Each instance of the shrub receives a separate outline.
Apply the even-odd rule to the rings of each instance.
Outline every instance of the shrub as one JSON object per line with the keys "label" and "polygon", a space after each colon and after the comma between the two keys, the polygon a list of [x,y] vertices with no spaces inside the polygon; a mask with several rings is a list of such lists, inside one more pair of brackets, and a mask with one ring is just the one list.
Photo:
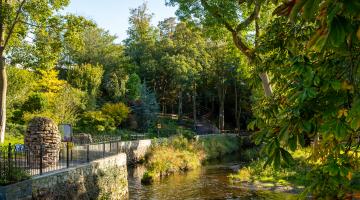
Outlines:
{"label": "shrub", "polygon": [[237,174],[230,175],[230,178],[233,179],[248,182],[252,182],[257,181],[264,182],[272,184],[281,185],[286,185],[303,186],[307,184],[307,180],[306,175],[311,165],[312,164],[306,161],[303,155],[307,154],[305,150],[299,150],[292,154],[294,155],[296,163],[292,166],[287,167],[282,170],[275,170],[274,166],[268,165],[265,168],[264,166],[266,162],[264,157],[258,160],[254,160],[249,164],[240,169]]}
{"label": "shrub", "polygon": [[48,101],[45,95],[41,93],[32,93],[24,103],[21,110],[29,112],[41,111],[45,110],[48,105]]}
{"label": "shrub", "polygon": [[81,130],[90,133],[96,133],[108,131],[111,131],[117,128],[115,126],[115,121],[110,117],[108,115],[104,115],[101,111],[88,111],[84,113],[83,114],[78,124],[78,125]]}
{"label": "shrub", "polygon": [[10,65],[7,69],[8,80],[7,101],[7,115],[9,119],[13,122],[19,123],[23,123],[22,118],[22,114],[24,113],[20,110],[24,102],[28,99],[30,94],[33,92],[35,83],[35,73],[25,69],[21,69]]}
{"label": "shrub", "polygon": [[202,145],[203,146],[206,153],[206,158],[209,159],[213,159],[220,158],[221,156],[235,152],[239,150],[241,146],[241,141],[239,138],[231,136],[221,135],[217,135],[219,136],[208,136],[202,137],[198,140]]}
{"label": "shrub", "polygon": [[112,104],[108,103],[103,106],[101,110],[103,114],[108,116],[108,117],[112,118],[116,126],[119,126],[123,120],[124,120],[128,117],[130,110],[124,103],[121,102],[119,103]]}
{"label": "shrub", "polygon": [[151,91],[147,88],[146,84],[143,84],[141,88],[140,98],[138,102],[134,105],[132,109],[136,115],[137,120],[139,125],[140,131],[145,132],[147,132],[149,128],[151,128],[157,120],[157,114],[159,111],[159,107],[158,103],[156,99],[155,93]]}
{"label": "shrub", "polygon": [[128,80],[126,84],[127,92],[127,97],[130,101],[134,101],[139,99],[140,98],[141,88],[141,81],[139,76],[135,73],[134,73],[130,75]]}
{"label": "shrub", "polygon": [[188,140],[182,136],[177,136],[171,138],[167,140],[163,140],[156,143],[152,146],[150,152],[146,157],[146,163],[147,171],[143,177],[143,182],[149,183],[162,177],[171,174],[179,172],[184,171],[195,169],[201,166],[201,164],[205,157],[204,152],[200,146],[196,142]]}
{"label": "shrub", "polygon": [[162,124],[161,125],[161,129],[158,130],[156,127],[151,128],[148,130],[149,136],[150,138],[161,137],[168,137],[176,135],[183,135],[185,138],[190,139],[194,139],[196,133],[190,129],[185,127],[178,124],[177,120],[165,118],[159,118],[158,123]]}
{"label": "shrub", "polygon": [[26,126],[17,124],[7,123],[6,127],[6,131],[5,140],[3,144],[4,145],[6,145],[10,143],[13,144],[23,144],[24,140],[24,134],[26,130]]}
{"label": "shrub", "polygon": [[9,170],[6,174],[6,176],[0,176],[0,185],[7,185],[18,182],[25,180],[30,178],[30,176],[28,172],[21,168],[14,167],[10,167],[10,172]]}

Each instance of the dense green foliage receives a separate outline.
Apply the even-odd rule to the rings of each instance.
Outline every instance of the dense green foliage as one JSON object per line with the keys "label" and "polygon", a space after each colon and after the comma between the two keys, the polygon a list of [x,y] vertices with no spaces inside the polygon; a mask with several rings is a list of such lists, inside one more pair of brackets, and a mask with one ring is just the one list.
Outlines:
{"label": "dense green foliage", "polygon": [[235,136],[218,135],[214,136],[211,135],[209,136],[200,137],[198,141],[204,149],[206,155],[206,159],[213,159],[220,158],[225,155],[228,154],[239,152],[241,148],[241,139]]}
{"label": "dense green foliage", "polygon": [[264,169],[264,164],[266,161],[266,159],[257,159],[258,155],[253,155],[253,162],[239,169],[238,173],[231,175],[230,178],[234,180],[238,180],[242,182],[251,183],[267,183],[263,185],[266,185],[272,187],[275,185],[280,186],[290,186],[299,188],[303,188],[312,181],[306,178],[306,173],[312,168],[306,160],[309,154],[309,150],[301,149],[303,150],[298,150],[293,154],[296,164],[291,168],[286,168],[282,170],[276,170],[271,166],[266,166]]}
{"label": "dense green foliage", "polygon": [[253,77],[259,73],[265,72],[269,74],[273,91],[270,96],[267,92],[265,97],[254,91],[254,103],[253,111],[256,119],[248,125],[251,129],[256,131],[255,141],[259,144],[263,144],[266,159],[265,166],[272,164],[275,170],[292,166],[295,162],[290,152],[294,151],[301,146],[308,146],[312,141],[312,149],[307,159],[320,164],[312,166],[307,175],[313,178],[312,184],[307,184],[306,192],[317,198],[332,199],[341,198],[353,192],[350,187],[352,179],[351,175],[359,170],[358,156],[359,134],[359,67],[360,59],[359,55],[360,25],[359,15],[360,5],[358,1],[333,1],[329,0],[317,1],[304,0],[278,1],[238,1],[230,2],[214,0],[169,0],[169,4],[179,6],[178,15],[183,18],[199,20],[204,26],[212,27],[222,25],[232,34],[234,43],[238,48],[249,60],[254,67],[251,72]]}
{"label": "dense green foliage", "polygon": [[81,131],[85,131],[89,133],[109,133],[116,130],[116,128],[120,126],[123,120],[126,119],[129,113],[129,109],[126,105],[122,103],[118,103],[114,104],[106,103],[108,104],[104,104],[101,110],[95,111],[88,111],[84,112],[79,123],[78,122],[78,127]]}
{"label": "dense green foliage", "polygon": [[[254,140],[262,149],[261,159],[250,165],[251,170],[243,170],[240,174],[261,177],[265,175],[281,177],[285,176],[280,170],[285,170],[285,174],[294,172],[312,178],[312,184],[306,184],[305,193],[321,199],[340,199],[354,192],[353,184],[359,171],[360,89],[359,75],[360,53],[360,2],[348,0],[297,0],[281,1],[251,0],[245,1],[201,0],[166,0],[167,5],[177,5],[179,21],[174,18],[165,19],[156,26],[152,26],[152,17],[146,4],[130,10],[128,37],[121,43],[115,42],[117,38],[90,21],[80,16],[58,14],[57,12],[70,2],[64,0],[40,1],[1,1],[0,18],[1,30],[0,45],[1,55],[6,61],[8,80],[8,101],[1,104],[2,111],[7,107],[8,129],[9,141],[15,141],[22,137],[11,127],[25,124],[35,116],[48,116],[58,123],[71,123],[77,132],[85,132],[101,135],[108,133],[129,135],[134,133],[123,129],[146,133],[151,137],[165,137],[181,133],[191,140],[196,131],[200,132],[201,127],[212,127],[215,123],[220,130],[229,129],[244,130],[246,126],[254,132]],[[197,166],[200,159],[193,159],[201,153],[193,143],[182,138],[164,143],[155,148],[150,167],[155,174],[168,173]],[[217,157],[237,150],[239,146],[227,138],[205,139],[203,146],[209,157]],[[299,165],[306,166],[305,172],[298,169],[299,160],[293,156],[298,148],[311,146],[305,160]],[[164,114],[176,114],[177,121],[158,116],[160,112]],[[5,76],[0,76],[0,92],[5,93]],[[174,159],[171,166],[166,165],[166,159]],[[260,165],[265,165],[265,172],[260,171]],[[250,161],[253,153],[246,154]]]}

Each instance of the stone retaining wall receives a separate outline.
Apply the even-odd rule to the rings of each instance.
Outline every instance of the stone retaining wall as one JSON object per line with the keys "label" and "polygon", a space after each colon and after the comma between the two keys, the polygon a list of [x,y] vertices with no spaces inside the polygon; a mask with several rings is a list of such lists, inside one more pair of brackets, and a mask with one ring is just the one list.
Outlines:
{"label": "stone retaining wall", "polygon": [[97,160],[92,162],[74,167],[61,170],[39,176],[35,176],[28,180],[2,187],[0,187],[0,200],[35,199],[43,200],[62,199],[73,200],[82,199],[86,200],[91,199],[128,199],[128,190],[126,156],[123,152],[116,155]]}
{"label": "stone retaining wall", "polygon": [[127,141],[123,142],[120,143],[121,150],[119,150],[127,155],[128,163],[129,164],[134,164],[144,159],[146,154],[151,146],[152,140],[149,139],[147,140]]}

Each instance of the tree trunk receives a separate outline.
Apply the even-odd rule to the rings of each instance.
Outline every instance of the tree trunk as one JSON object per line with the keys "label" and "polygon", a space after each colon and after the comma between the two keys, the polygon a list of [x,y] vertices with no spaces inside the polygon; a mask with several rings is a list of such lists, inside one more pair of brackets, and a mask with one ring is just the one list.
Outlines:
{"label": "tree trunk", "polygon": [[179,93],[178,100],[179,100],[178,107],[178,120],[181,120],[182,118],[183,110],[182,105],[183,107],[183,100],[182,96],[183,96],[182,92],[182,88]]}
{"label": "tree trunk", "polygon": [[222,99],[220,103],[219,110],[219,128],[221,131],[224,130],[224,124],[225,120],[224,117],[224,99]]}
{"label": "tree trunk", "polygon": [[235,116],[237,133],[240,133],[240,109],[239,111],[240,104],[239,106],[240,102],[238,97],[238,94],[237,81],[236,79],[234,85],[235,91],[234,89],[235,95]]}
{"label": "tree trunk", "polygon": [[270,97],[268,96],[272,96],[273,91],[272,90],[272,86],[271,88],[270,82],[268,76],[266,72],[259,74],[260,78],[261,78],[264,91],[265,95],[265,96]]}
{"label": "tree trunk", "polygon": [[193,86],[193,93],[192,97],[193,103],[193,117],[194,125],[194,129],[196,129],[197,117],[196,102],[196,84],[194,81]]}
{"label": "tree trunk", "polygon": [[223,85],[220,85],[218,89],[219,99],[219,104],[220,102],[219,109],[219,127],[220,131],[224,130],[224,107],[225,93],[225,89]]}
{"label": "tree trunk", "polygon": [[7,85],[7,78],[5,62],[5,58],[2,56],[1,55],[0,62],[0,90],[1,94],[0,101],[0,132],[0,142],[3,143],[4,143],[5,135],[6,117],[6,103]]}

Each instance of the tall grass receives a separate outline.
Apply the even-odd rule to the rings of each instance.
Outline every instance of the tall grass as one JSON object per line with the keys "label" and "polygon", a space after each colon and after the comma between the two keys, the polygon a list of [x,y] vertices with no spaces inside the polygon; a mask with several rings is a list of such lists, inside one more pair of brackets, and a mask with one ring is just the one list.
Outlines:
{"label": "tall grass", "polygon": [[205,157],[204,151],[199,144],[193,141],[189,140],[182,136],[176,136],[165,139],[158,141],[151,147],[150,152],[146,157],[146,164],[147,170],[144,175],[142,181],[144,183],[149,183],[155,180],[159,180],[160,178],[174,173],[186,171],[198,168],[201,164]]}
{"label": "tall grass", "polygon": [[200,137],[198,141],[204,149],[206,153],[206,159],[214,159],[219,158],[224,155],[233,153],[239,151],[241,147],[241,142],[240,138],[232,136],[224,135],[211,135],[213,136]]}
{"label": "tall grass", "polygon": [[198,168],[207,159],[213,159],[218,158],[226,154],[229,154],[239,150],[241,145],[240,139],[236,137],[226,136],[213,136],[203,137],[197,140],[188,139],[182,135],[176,135],[178,136],[173,136],[167,139],[162,139],[154,142],[149,152],[146,157],[145,162],[147,169],[142,179],[143,183],[150,183],[155,180],[158,180],[162,177],[175,173],[182,172]]}
{"label": "tall grass", "polygon": [[[306,179],[306,175],[310,168],[310,163],[306,161],[306,157],[308,156],[308,152],[304,149],[298,150],[293,153],[293,156],[295,160],[296,164],[288,168],[285,168],[281,170],[276,170],[270,165],[264,166],[265,162],[265,158],[256,159],[252,159],[252,162],[242,168],[235,174],[230,175],[230,179],[239,181],[244,182],[258,182],[267,183],[271,186],[276,185],[281,185],[286,186],[290,185],[295,186],[302,186],[306,185],[307,180]],[[248,153],[252,154],[251,152]]]}

